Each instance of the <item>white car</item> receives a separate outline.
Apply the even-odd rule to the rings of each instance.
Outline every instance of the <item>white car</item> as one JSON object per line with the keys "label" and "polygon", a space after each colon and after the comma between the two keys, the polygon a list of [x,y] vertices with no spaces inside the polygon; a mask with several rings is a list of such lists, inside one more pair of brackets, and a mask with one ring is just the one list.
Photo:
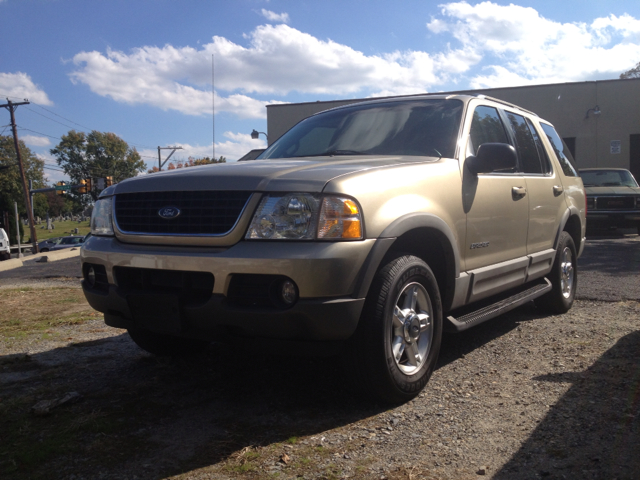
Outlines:
{"label": "white car", "polygon": [[0,227],[0,260],[6,260],[10,259],[10,245],[8,236],[4,229]]}

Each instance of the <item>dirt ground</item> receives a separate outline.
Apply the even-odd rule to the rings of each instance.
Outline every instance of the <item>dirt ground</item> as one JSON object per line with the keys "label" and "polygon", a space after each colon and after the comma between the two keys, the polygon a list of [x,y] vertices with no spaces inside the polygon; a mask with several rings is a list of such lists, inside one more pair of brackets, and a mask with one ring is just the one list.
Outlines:
{"label": "dirt ground", "polygon": [[[342,379],[347,366],[332,358],[273,357],[247,350],[246,345],[212,345],[196,358],[158,359],[138,349],[123,331],[108,328],[84,303],[76,279],[51,278],[21,282],[16,275],[0,291],[0,478],[229,479],[303,478],[312,479],[462,479],[483,477],[499,479],[631,479],[640,478],[640,303],[633,292],[608,300],[598,299],[598,292],[624,292],[628,281],[638,282],[640,237],[625,240],[604,239],[585,254],[581,279],[596,286],[580,285],[579,298],[568,315],[546,316],[530,304],[462,334],[445,337],[437,370],[421,395],[409,403],[392,408],[356,398]],[[597,266],[599,260],[617,250],[622,271],[608,271]]]}

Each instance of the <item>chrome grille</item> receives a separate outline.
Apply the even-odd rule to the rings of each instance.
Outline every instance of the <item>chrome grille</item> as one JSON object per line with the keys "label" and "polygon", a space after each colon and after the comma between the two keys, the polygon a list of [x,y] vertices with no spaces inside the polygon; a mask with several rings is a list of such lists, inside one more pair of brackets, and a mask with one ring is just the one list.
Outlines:
{"label": "chrome grille", "polygon": [[635,198],[632,196],[601,196],[596,198],[596,210],[626,210],[635,208]]}
{"label": "chrome grille", "polygon": [[[147,192],[118,194],[115,198],[115,219],[120,232],[131,234],[170,235],[204,235],[224,235],[234,227],[250,197],[252,192],[198,191],[176,191],[174,192]],[[162,218],[159,214],[160,210],[167,207],[174,207],[180,210],[179,215],[169,219]]]}

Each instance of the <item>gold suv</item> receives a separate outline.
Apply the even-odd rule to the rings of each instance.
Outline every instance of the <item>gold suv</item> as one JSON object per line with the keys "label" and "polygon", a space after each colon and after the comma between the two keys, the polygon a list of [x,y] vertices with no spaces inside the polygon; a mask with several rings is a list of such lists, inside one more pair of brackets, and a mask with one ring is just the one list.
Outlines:
{"label": "gold suv", "polygon": [[343,356],[345,368],[365,391],[387,402],[403,402],[415,396],[426,384],[437,361],[443,330],[462,331],[534,299],[539,307],[559,314],[571,308],[577,287],[576,261],[585,244],[585,191],[570,154],[551,124],[520,107],[487,97],[462,95],[426,95],[369,101],[325,111],[301,121],[253,161],[212,165],[138,177],[107,188],[96,203],[92,219],[92,235],[82,247],[83,290],[91,306],[104,313],[106,324],[125,329],[141,348],[158,355],[190,354],[216,338],[247,346],[257,341],[281,349],[333,350]]}

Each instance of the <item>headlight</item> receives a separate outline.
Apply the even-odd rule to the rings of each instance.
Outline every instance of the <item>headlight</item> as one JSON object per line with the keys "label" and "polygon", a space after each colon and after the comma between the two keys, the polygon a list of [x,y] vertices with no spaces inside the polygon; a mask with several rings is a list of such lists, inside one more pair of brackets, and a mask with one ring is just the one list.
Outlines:
{"label": "headlight", "polygon": [[107,235],[111,236],[114,235],[112,216],[112,207],[113,197],[106,197],[108,198],[99,199],[95,204],[91,218],[91,231],[92,235]]}
{"label": "headlight", "polygon": [[337,239],[349,239],[353,240],[362,238],[362,222],[360,208],[354,200],[342,197],[303,193],[291,193],[289,194],[270,194],[263,197],[255,213],[245,238],[250,239],[288,239],[292,240]]}

